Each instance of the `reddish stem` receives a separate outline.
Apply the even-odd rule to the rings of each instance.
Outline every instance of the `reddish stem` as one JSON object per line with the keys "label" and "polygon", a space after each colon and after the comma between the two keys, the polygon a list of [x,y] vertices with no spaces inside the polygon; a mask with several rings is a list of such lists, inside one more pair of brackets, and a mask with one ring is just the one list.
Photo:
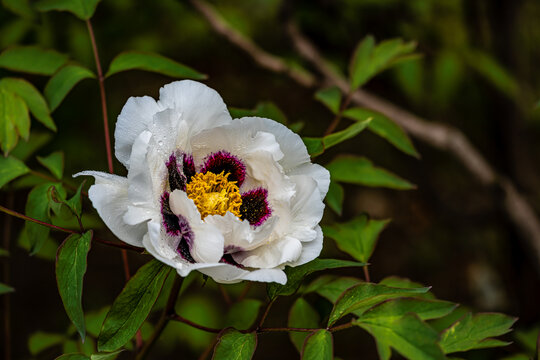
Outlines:
{"label": "reddish stem", "polygon": [[179,315],[175,314],[171,316],[171,320],[178,321],[186,324],[190,326],[198,329],[204,331],[214,333],[220,333],[223,329],[219,329],[207,327],[196,323],[184,318]]}
{"label": "reddish stem", "polygon": [[45,222],[32,218],[0,205],[0,211],[1,211],[7,214],[24,220],[33,222],[53,229],[68,233],[73,233],[71,234],[79,233],[76,231],[72,230],[61,227]]}

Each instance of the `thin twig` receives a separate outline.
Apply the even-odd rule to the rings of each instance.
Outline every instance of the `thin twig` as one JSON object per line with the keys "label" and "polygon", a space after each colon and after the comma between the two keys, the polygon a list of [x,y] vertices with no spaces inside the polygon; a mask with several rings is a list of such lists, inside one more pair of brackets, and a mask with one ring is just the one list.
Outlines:
{"label": "thin twig", "polygon": [[275,301],[275,299],[274,299],[270,301],[267,306],[258,324],[257,329],[260,329],[262,326],[267,317],[272,306]]}
{"label": "thin twig", "polygon": [[[412,136],[436,148],[453,154],[483,186],[500,185],[505,193],[505,204],[504,208],[508,216],[525,239],[534,250],[538,263],[537,270],[540,271],[540,222],[535,212],[523,195],[518,192],[514,184],[498,174],[461,131],[448,125],[426,120],[364,90],[357,90],[352,95],[352,101],[357,104],[381,113],[393,120]],[[247,38],[234,29],[217,13],[215,9],[201,0],[191,0],[194,6],[208,22],[214,31],[247,53],[258,65],[269,70],[286,74],[299,84],[306,87],[313,87],[320,84],[311,73],[310,82],[303,82],[299,81],[287,71],[276,71],[261,60],[261,56],[271,55],[275,61],[287,67],[287,63],[278,57],[270,54],[256,46]],[[311,42],[303,36],[297,27],[293,22],[288,22],[287,29],[295,47],[300,55],[310,62],[323,74],[325,84],[338,86],[345,94],[349,89],[347,82],[332,70]],[[252,43],[248,47],[245,43]]]}
{"label": "thin twig", "polygon": [[318,330],[320,329],[305,328],[285,327],[280,327],[276,328],[260,328],[256,330],[257,333],[274,332],[313,332]]}
{"label": "thin twig", "polygon": [[24,220],[33,222],[53,229],[64,232],[74,234],[79,232],[69,229],[68,229],[58,226],[42,221],[32,218],[0,205],[0,211],[1,211],[7,214]]}
{"label": "thin twig", "polygon": [[139,253],[141,253],[145,251],[145,250],[146,249],[133,246],[126,243],[119,243],[106,240],[95,237],[94,236],[92,240],[105,245],[118,248],[120,249],[133,251]]}
{"label": "thin twig", "polygon": [[141,360],[145,358],[152,347],[161,334],[171,318],[171,315],[174,315],[175,306],[182,284],[184,278],[173,274],[175,278],[173,285],[171,289],[167,303],[155,327],[154,331],[151,336],[144,345],[136,357],[136,360]]}
{"label": "thin twig", "polygon": [[236,301],[238,302],[244,299],[247,295],[252,286],[252,282],[247,282],[247,283],[244,288],[242,292],[239,296]]}
{"label": "thin twig", "polygon": [[329,331],[334,332],[350,328],[354,326],[354,325],[353,321],[346,323],[341,325],[335,326],[328,329]]}
{"label": "thin twig", "polygon": [[324,136],[326,136],[334,132],[334,131],[337,127],[342,117],[343,113],[347,108],[352,98],[352,93],[349,92],[346,96],[344,101],[340,108],[340,109],[324,133]]}
{"label": "thin twig", "polygon": [[217,333],[221,332],[222,330],[223,329],[212,328],[201,325],[196,323],[181,316],[177,314],[175,314],[170,316],[170,320],[172,320],[184,323],[190,326],[206,332]]}
{"label": "thin twig", "polygon": [[366,282],[371,282],[370,277],[368,265],[364,266],[363,265],[363,269],[365,277]]}
{"label": "thin twig", "polygon": [[[108,167],[109,173],[113,174],[114,170],[111,147],[111,143],[109,131],[108,118],[106,95],[104,81],[105,79],[103,75],[96,41],[92,25],[89,19],[86,22],[92,46],[92,48],[95,60],[99,84],[104,129],[104,133],[107,157]],[[122,258],[126,281],[129,281],[130,277],[129,263],[126,250],[122,250]],[[136,335],[139,339],[140,334]]]}
{"label": "thin twig", "polygon": [[232,303],[232,302],[229,295],[228,294],[225,288],[222,284],[218,284],[218,286],[226,304],[229,305],[233,304]]}

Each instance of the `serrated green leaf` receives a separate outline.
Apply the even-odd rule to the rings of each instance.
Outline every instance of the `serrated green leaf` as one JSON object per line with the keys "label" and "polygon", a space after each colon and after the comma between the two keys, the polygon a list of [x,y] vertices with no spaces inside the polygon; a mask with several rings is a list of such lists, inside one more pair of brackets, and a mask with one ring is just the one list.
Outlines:
{"label": "serrated green leaf", "polygon": [[342,210],[344,198],[344,188],[339,183],[331,181],[328,192],[325,198],[325,200],[329,207],[339,215],[342,216]]}
{"label": "serrated green leaf", "polygon": [[322,103],[336,115],[340,110],[342,97],[341,91],[336,86],[318,91],[315,95],[315,99],[319,100]]}
{"label": "serrated green leaf", "polygon": [[[304,328],[310,328],[317,329],[319,326],[320,317],[316,310],[304,299],[299,297],[292,306],[289,313],[288,324],[289,327]],[[289,338],[298,351],[300,353],[301,353],[305,339],[308,337],[309,333],[301,332],[289,332]]]}
{"label": "serrated green leaf", "polygon": [[35,355],[39,354],[42,351],[53,346],[60,344],[65,340],[66,336],[63,334],[48,333],[39,331],[40,332],[33,333],[30,337],[28,341],[28,347],[30,354]]}
{"label": "serrated green leaf", "polygon": [[23,162],[11,156],[7,157],[0,157],[0,189],[6,184],[18,177],[23,175],[29,172],[30,170]]}
{"label": "serrated green leaf", "polygon": [[414,189],[416,186],[384,169],[374,166],[371,161],[364,157],[348,156],[344,156],[333,160],[327,167],[331,174],[331,178],[335,181],[373,187],[385,187],[394,189],[405,190]]}
{"label": "serrated green leaf", "polygon": [[59,219],[64,220],[68,220],[75,215],[74,211],[67,205],[65,200],[67,193],[65,189],[61,183],[57,185],[52,185],[48,190],[49,208],[51,212],[51,215],[56,215]]}
{"label": "serrated green leaf", "polygon": [[148,315],[160,292],[164,282],[171,269],[171,268],[156,260],[152,260],[138,270],[136,274],[131,278],[114,302],[105,320],[100,334],[98,338],[98,351],[115,351],[125,344],[133,337]]}
{"label": "serrated green leaf", "polygon": [[259,310],[262,305],[262,301],[255,299],[245,299],[234,303],[229,310],[226,317],[225,323],[227,327],[231,327],[240,330],[246,330],[252,326],[258,316]]}
{"label": "serrated green leaf", "polygon": [[63,65],[67,62],[68,57],[65,55],[52,50],[44,49],[37,46],[16,46],[7,49],[0,53],[0,67],[15,71],[44,75],[52,75]]}
{"label": "serrated green leaf", "polygon": [[3,294],[14,292],[15,290],[14,288],[5,284],[1,283],[0,284],[0,295]]}
{"label": "serrated green leaf", "polygon": [[490,347],[504,346],[510,343],[508,343],[489,338],[502,335],[511,331],[511,327],[517,319],[503,314],[495,313],[480,313],[473,316],[472,313],[468,313],[466,316],[444,331],[441,335],[440,343],[441,347],[446,354],[457,352]]}
{"label": "serrated green leaf", "polygon": [[89,231],[82,235],[76,234],[70,235],[60,246],[57,253],[56,270],[56,276],[58,288],[65,309],[68,316],[77,329],[84,343],[86,335],[86,330],[82,305],[83,278],[87,267],[87,255],[90,249],[93,232]]}
{"label": "serrated green leaf", "polygon": [[408,313],[414,313],[422,320],[427,320],[439,318],[447,315],[457,307],[457,304],[451,302],[439,300],[430,300],[414,298],[399,298],[397,299],[391,299],[373,307],[361,315],[357,321],[392,321],[402,317]]}
{"label": "serrated green leaf", "polygon": [[72,13],[82,20],[86,20],[90,19],[93,15],[98,4],[100,0],[40,0],[33,5],[38,11],[42,11],[44,12],[53,10],[60,11],[68,11]]}
{"label": "serrated green leaf", "polygon": [[64,155],[62,151],[56,151],[45,157],[38,156],[37,159],[39,163],[48,169],[56,178],[60,180],[63,176],[64,164]]}
{"label": "serrated green leaf", "polygon": [[374,36],[368,35],[361,41],[355,50],[349,66],[350,82],[350,88],[352,91],[356,90],[361,86],[366,83],[373,74],[371,72],[371,58],[375,44]]}
{"label": "serrated green leaf", "polygon": [[242,333],[233,329],[226,329],[221,334],[218,341],[215,346],[212,360],[248,360],[252,358],[257,345],[257,335],[254,333]]}
{"label": "serrated green leaf", "polygon": [[383,285],[371,283],[361,283],[346,290],[337,300],[329,316],[328,325],[330,326],[343,317],[352,312],[358,315],[360,315],[370,308],[386,300],[410,295],[411,294],[425,293],[429,291],[429,288],[415,288],[411,289],[390,287]]}
{"label": "serrated green leaf", "polygon": [[49,104],[51,111],[53,111],[57,108],[67,95],[74,87],[77,84],[84,79],[95,78],[94,73],[88,69],[79,65],[69,64],[59,70],[50,78],[45,87],[44,94]]}
{"label": "serrated green leaf", "polygon": [[407,134],[394,122],[382,114],[374,111],[362,108],[351,108],[344,111],[343,116],[355,120],[362,121],[368,118],[372,119],[368,126],[368,129],[385,139],[401,151],[409,155],[419,158],[419,155]]}
{"label": "serrated green leaf", "polygon": [[368,119],[361,122],[357,122],[351,125],[345,129],[331,134],[321,138],[304,137],[303,140],[311,157],[315,157],[321,154],[326,150],[338,144],[354,137],[366,128],[371,120],[372,119]]}
{"label": "serrated green leaf", "polygon": [[334,304],[342,293],[349,288],[360,283],[361,281],[360,279],[349,277],[337,277],[330,275],[323,275],[312,282],[304,291],[306,293],[315,292],[329,301]]}
{"label": "serrated green leaf", "polygon": [[58,357],[54,360],[90,360],[90,357],[86,356],[86,355],[78,353],[72,353],[70,354],[65,354]]}
{"label": "serrated green leaf", "polygon": [[[54,183],[46,183],[33,188],[29,193],[25,209],[25,214],[30,217],[41,221],[48,222],[50,221],[49,214],[49,205],[48,190]],[[50,229],[47,227],[28,221],[25,224],[25,230],[30,246],[30,254],[32,255],[39,252],[44,242],[48,237]]]}
{"label": "serrated green leaf", "polygon": [[30,127],[30,120],[27,106],[23,99],[16,94],[0,86],[0,147],[6,156],[17,144],[19,135],[28,140]]}
{"label": "serrated green leaf", "polygon": [[312,261],[296,267],[286,267],[285,272],[287,276],[287,282],[284,286],[276,283],[269,283],[267,286],[267,293],[271,300],[278,296],[286,296],[294,294],[302,282],[303,278],[314,272],[324,270],[347,267],[357,267],[366,265],[365,263],[361,263],[343,260],[331,259],[316,259]]}
{"label": "serrated green leaf", "polygon": [[302,350],[302,354],[301,359],[306,360],[333,360],[333,340],[331,332],[325,329],[321,329],[309,335],[306,339]]}
{"label": "serrated green leaf", "polygon": [[372,220],[364,215],[345,223],[336,223],[332,225],[323,227],[323,231],[325,235],[333,239],[336,243],[339,249],[347,253],[357,260],[363,262],[368,262],[374,250],[379,235],[389,222],[391,220]]}
{"label": "serrated green leaf", "polygon": [[120,72],[130,70],[142,70],[159,73],[165,75],[178,78],[186,78],[199,80],[206,79],[206,75],[200,73],[186,66],[168,58],[164,57],[159,54],[135,51],[126,51],[116,56],[112,61],[106,76],[107,77]]}
{"label": "serrated green leaf", "polygon": [[24,100],[28,108],[34,117],[48,128],[56,132],[56,127],[53,120],[50,116],[50,112],[47,103],[39,91],[30,83],[24,79],[14,78],[3,78],[0,82],[0,86],[16,94]]}
{"label": "serrated green leaf", "polygon": [[2,0],[2,5],[7,9],[20,16],[27,18],[32,18],[34,14],[28,2],[28,0]]}
{"label": "serrated green leaf", "polygon": [[444,355],[437,343],[438,338],[438,334],[422,321],[414,314],[408,314],[404,316],[396,319],[382,319],[379,321],[359,322],[356,324],[369,332],[373,336],[382,343],[385,347],[389,345],[406,358],[410,359],[427,360],[432,360],[445,359]]}

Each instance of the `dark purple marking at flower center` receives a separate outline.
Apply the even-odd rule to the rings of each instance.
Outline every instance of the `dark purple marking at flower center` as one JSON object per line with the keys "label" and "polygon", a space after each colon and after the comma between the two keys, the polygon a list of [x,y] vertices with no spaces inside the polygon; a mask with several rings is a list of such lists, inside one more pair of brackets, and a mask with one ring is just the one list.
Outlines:
{"label": "dark purple marking at flower center", "polygon": [[215,174],[219,174],[222,172],[230,174],[228,178],[229,181],[236,181],[239,188],[245,180],[246,168],[242,161],[235,156],[226,151],[221,151],[215,152],[206,157],[203,169],[201,171],[203,174],[209,171]]}
{"label": "dark purple marking at flower center", "polygon": [[271,210],[267,202],[268,190],[263,188],[257,188],[243,194],[242,195],[242,204],[240,208],[241,219],[245,219],[249,221],[250,224],[254,226],[258,226],[262,224],[271,214]]}
{"label": "dark purple marking at flower center", "polygon": [[178,189],[185,191],[186,187],[186,184],[190,182],[193,175],[195,175],[195,168],[192,156],[187,154],[179,155],[183,157],[183,161],[179,165],[177,155],[173,154],[170,155],[169,159],[166,163],[167,168],[168,172],[168,179],[171,191]]}
{"label": "dark purple marking at flower center", "polygon": [[181,215],[175,215],[170,208],[169,201],[170,194],[166,192],[161,196],[161,212],[163,220],[163,225],[168,235],[174,237],[181,237],[176,250],[182,257],[182,258],[191,263],[196,263],[190,253],[190,246],[194,238],[194,235],[186,218]]}
{"label": "dark purple marking at flower center", "polygon": [[231,254],[225,254],[220,260],[219,262],[229,264],[238,267],[242,269],[245,267],[235,261]]}

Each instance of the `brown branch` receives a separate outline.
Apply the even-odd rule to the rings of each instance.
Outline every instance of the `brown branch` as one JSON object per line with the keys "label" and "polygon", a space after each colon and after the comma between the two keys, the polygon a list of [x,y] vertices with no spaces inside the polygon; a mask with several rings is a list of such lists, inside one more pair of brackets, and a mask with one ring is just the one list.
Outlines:
{"label": "brown branch", "polygon": [[184,323],[190,326],[206,332],[216,333],[220,333],[223,329],[219,329],[207,327],[196,323],[176,314],[175,314],[170,317],[171,321],[172,320]]}
{"label": "brown branch", "polygon": [[[352,101],[357,104],[381,113],[393,120],[412,136],[436,148],[453,154],[483,186],[499,185],[503,190],[506,198],[504,208],[508,216],[525,239],[534,250],[540,272],[540,222],[533,209],[522,194],[518,192],[514,184],[500,176],[460,130],[448,125],[426,120],[388,101],[378,97],[364,90],[358,90],[352,94]],[[317,85],[314,75],[308,77],[312,80],[302,82],[290,74],[293,69],[285,70],[282,66],[288,67],[285,61],[261,49],[250,40],[235,30],[210,6],[201,0],[191,0],[193,4],[208,22],[214,31],[247,53],[260,66],[271,71],[287,74],[300,85],[310,87]],[[303,36],[297,27],[293,22],[288,22],[287,30],[298,53],[312,64],[324,77],[325,84],[338,86],[346,95],[349,89],[347,81],[334,72],[317,50],[310,40]],[[280,64],[279,71],[262,60],[269,55],[272,57],[273,61]]]}

